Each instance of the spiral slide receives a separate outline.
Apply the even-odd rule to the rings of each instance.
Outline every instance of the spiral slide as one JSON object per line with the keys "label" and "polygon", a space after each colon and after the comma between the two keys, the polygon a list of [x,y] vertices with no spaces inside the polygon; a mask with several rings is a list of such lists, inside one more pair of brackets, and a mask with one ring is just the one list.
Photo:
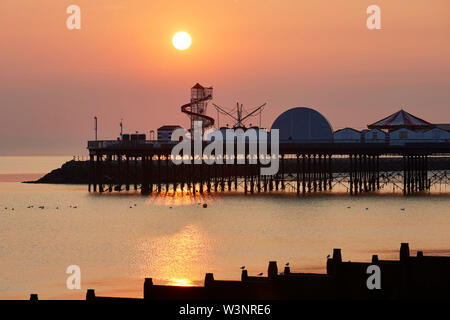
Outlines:
{"label": "spiral slide", "polygon": [[190,103],[185,104],[181,106],[181,112],[185,113],[187,115],[195,121],[202,121],[203,128],[208,128],[213,126],[214,124],[214,119],[204,114],[198,113],[192,111],[192,106],[198,103],[199,103],[212,99],[211,95],[208,96],[201,99],[195,100],[194,100]]}

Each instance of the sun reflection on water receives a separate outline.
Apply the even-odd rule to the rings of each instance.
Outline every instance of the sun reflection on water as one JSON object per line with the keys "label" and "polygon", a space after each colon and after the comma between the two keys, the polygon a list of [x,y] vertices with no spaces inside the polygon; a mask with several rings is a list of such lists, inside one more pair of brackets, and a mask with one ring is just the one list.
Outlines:
{"label": "sun reflection on water", "polygon": [[195,204],[202,204],[213,200],[213,196],[206,194],[200,194],[198,189],[194,194],[192,187],[189,189],[185,186],[182,190],[179,186],[175,191],[171,189],[163,192],[155,193],[149,196],[146,202],[147,204],[165,206],[185,206]]}
{"label": "sun reflection on water", "polygon": [[184,226],[179,232],[172,235],[164,235],[156,239],[141,240],[140,251],[142,253],[140,266],[142,277],[149,277],[153,278],[155,283],[184,286],[195,286],[203,277],[205,272],[211,265],[212,257],[210,240],[207,233],[198,226],[193,224]]}

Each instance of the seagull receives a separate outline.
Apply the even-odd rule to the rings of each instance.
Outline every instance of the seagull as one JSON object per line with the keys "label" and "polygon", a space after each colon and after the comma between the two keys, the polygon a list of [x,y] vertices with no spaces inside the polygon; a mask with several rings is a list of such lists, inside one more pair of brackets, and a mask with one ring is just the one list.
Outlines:
{"label": "seagull", "polygon": [[245,269],[245,266],[241,266],[240,269],[243,270]]}
{"label": "seagull", "polygon": [[258,276],[262,276],[263,274],[264,273],[259,273]]}

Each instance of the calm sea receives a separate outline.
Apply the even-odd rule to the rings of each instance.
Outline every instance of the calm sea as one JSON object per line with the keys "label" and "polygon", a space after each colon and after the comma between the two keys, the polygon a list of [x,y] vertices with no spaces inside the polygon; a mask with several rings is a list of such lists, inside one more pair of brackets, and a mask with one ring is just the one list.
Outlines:
{"label": "calm sea", "polygon": [[[381,259],[397,259],[400,242],[409,242],[412,250],[423,250],[425,254],[450,255],[450,193],[445,189],[430,195],[408,197],[390,193],[352,197],[338,193],[300,197],[286,193],[246,196],[240,193],[213,194],[201,197],[183,193],[143,197],[135,193],[97,195],[88,193],[85,186],[63,185],[33,185],[10,181],[29,180],[60,165],[72,157],[0,157],[0,232],[0,299],[28,299],[30,293],[38,293],[40,299],[84,299],[87,288],[95,288],[97,295],[141,297],[144,277],[152,277],[156,284],[201,285],[206,272],[213,272],[216,279],[240,279],[240,266],[246,266],[250,274],[266,273],[269,260],[276,260],[280,270],[288,261],[293,272],[325,272],[326,257],[335,248],[341,248],[344,260],[370,260],[372,254],[378,254]],[[66,270],[69,265],[77,265],[81,268],[82,290],[71,290],[66,289]],[[207,209],[201,206],[207,202]]]}

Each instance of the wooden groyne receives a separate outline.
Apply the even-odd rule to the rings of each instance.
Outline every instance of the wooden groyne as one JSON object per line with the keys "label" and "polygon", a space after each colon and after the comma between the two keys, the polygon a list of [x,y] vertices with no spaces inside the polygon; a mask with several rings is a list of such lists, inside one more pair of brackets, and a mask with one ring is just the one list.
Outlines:
{"label": "wooden groyne", "polygon": [[[357,299],[367,300],[378,299],[388,300],[405,299],[450,299],[450,256],[428,256],[419,250],[415,256],[411,255],[408,243],[401,243],[399,255],[399,260],[381,260],[377,255],[373,255],[370,262],[345,262],[342,256],[341,249],[334,249],[332,255],[326,260],[326,274],[302,273],[292,273],[290,267],[286,265],[281,273],[276,261],[269,262],[268,269],[265,276],[250,276],[247,270],[242,270],[241,279],[236,281],[224,280],[217,280],[212,273],[206,273],[203,287],[193,287],[158,285],[154,284],[152,278],[146,278],[143,287],[143,300],[151,301],[172,300],[192,301],[251,300],[330,300]],[[121,301],[127,298],[115,298],[96,296],[94,289],[87,289],[86,299],[90,301]],[[379,272],[379,287],[374,288],[369,286],[371,271],[375,266]],[[37,295],[32,295],[31,299],[37,300]]]}
{"label": "wooden groyne", "polygon": [[[161,299],[202,300],[270,300],[313,299],[428,299],[450,299],[450,257],[426,256],[420,250],[416,256],[411,256],[408,244],[403,242],[400,249],[399,260],[381,260],[375,254],[370,262],[343,262],[340,249],[334,249],[331,257],[327,259],[327,274],[297,273],[292,273],[289,266],[284,267],[283,272],[279,273],[276,261],[269,262],[267,276],[249,276],[247,270],[242,270],[241,281],[229,281],[215,280],[213,274],[206,274],[203,287],[189,287],[185,288],[156,285],[152,284],[152,279],[146,279],[144,285],[144,299],[157,300]],[[379,266],[381,283],[380,289],[369,289],[367,284],[370,274],[367,270],[369,266]]]}

